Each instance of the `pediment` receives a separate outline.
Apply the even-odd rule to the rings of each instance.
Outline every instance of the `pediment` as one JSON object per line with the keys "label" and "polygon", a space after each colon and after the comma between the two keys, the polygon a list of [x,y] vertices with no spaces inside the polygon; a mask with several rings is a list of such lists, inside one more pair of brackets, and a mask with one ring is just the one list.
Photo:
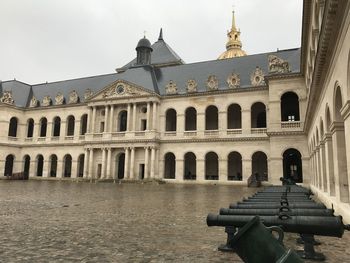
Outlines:
{"label": "pediment", "polygon": [[110,84],[88,99],[90,101],[108,99],[133,97],[146,96],[153,95],[157,94],[155,93],[135,84],[129,82],[124,80],[118,80]]}

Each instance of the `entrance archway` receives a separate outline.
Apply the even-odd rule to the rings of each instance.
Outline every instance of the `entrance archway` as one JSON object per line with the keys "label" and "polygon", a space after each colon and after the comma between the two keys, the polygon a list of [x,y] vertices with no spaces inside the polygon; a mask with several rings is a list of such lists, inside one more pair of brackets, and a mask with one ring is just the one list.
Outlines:
{"label": "entrance archway", "polygon": [[218,168],[218,155],[214,152],[210,152],[206,154],[205,159],[205,179],[208,180],[217,180],[219,179]]}
{"label": "entrance archway", "polygon": [[184,159],[184,180],[196,180],[196,156],[193,152],[189,152],[185,154]]}
{"label": "entrance archway", "polygon": [[125,167],[125,153],[122,153],[118,156],[117,161],[117,178],[120,179],[124,179]]}
{"label": "entrance archway", "polygon": [[56,177],[57,171],[57,156],[54,154],[50,156],[50,171],[49,176],[52,177]]}
{"label": "entrance archway", "polygon": [[44,159],[42,155],[38,155],[36,159],[37,163],[36,177],[37,176],[43,176],[43,169]]}
{"label": "entrance archway", "polygon": [[71,155],[68,154],[64,156],[64,177],[71,177],[72,162],[72,158]]}
{"label": "entrance archway", "polygon": [[28,178],[29,177],[30,167],[30,157],[29,155],[25,155],[23,159],[24,165],[23,169],[24,177],[24,178]]}
{"label": "entrance archway", "polygon": [[265,153],[260,151],[256,152],[255,152],[252,157],[252,171],[253,175],[256,175],[257,173],[258,178],[262,181],[267,181],[268,179],[268,174],[267,157]]}
{"label": "entrance archway", "polygon": [[228,156],[228,180],[242,180],[242,157],[240,153],[236,152],[231,152]]}
{"label": "entrance archway", "polygon": [[291,179],[295,182],[298,183],[302,183],[303,181],[302,168],[302,164],[301,155],[299,151],[293,148],[291,148],[286,150],[283,154],[283,178],[287,179]]}
{"label": "entrance archway", "polygon": [[175,166],[176,162],[175,155],[172,153],[170,152],[166,154],[164,158],[165,163],[164,168],[164,178],[169,179],[175,179]]}
{"label": "entrance archway", "polygon": [[4,176],[12,176],[13,172],[14,158],[15,157],[11,154],[6,157],[5,165]]}

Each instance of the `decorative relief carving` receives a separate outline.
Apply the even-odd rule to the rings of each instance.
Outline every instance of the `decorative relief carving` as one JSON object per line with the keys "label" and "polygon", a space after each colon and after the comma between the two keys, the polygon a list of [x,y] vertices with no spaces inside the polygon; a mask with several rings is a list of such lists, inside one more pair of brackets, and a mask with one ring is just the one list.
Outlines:
{"label": "decorative relief carving", "polygon": [[38,105],[38,101],[36,97],[34,96],[33,96],[30,101],[30,105],[28,106],[33,107],[37,107]]}
{"label": "decorative relief carving", "polygon": [[265,83],[264,78],[264,74],[261,68],[257,66],[255,70],[251,75],[250,77],[251,83],[254,86],[264,85]]}
{"label": "decorative relief carving", "polygon": [[287,73],[291,71],[289,67],[289,63],[286,61],[274,55],[269,55],[268,59],[269,65],[269,73]]}
{"label": "decorative relief carving", "polygon": [[140,95],[142,94],[140,91],[133,87],[124,83],[117,83],[117,84],[110,87],[102,93],[103,98],[112,97],[131,96],[136,95]]}
{"label": "decorative relief carving", "polygon": [[198,84],[197,83],[194,79],[191,79],[187,81],[186,85],[186,89],[188,93],[192,93],[197,92],[197,88]]}
{"label": "decorative relief carving", "polygon": [[79,99],[77,92],[74,90],[70,92],[69,95],[69,99],[68,103],[70,104],[74,103],[78,103]]}
{"label": "decorative relief carving", "polygon": [[177,87],[176,83],[171,80],[170,80],[168,84],[166,86],[166,94],[177,94]]}
{"label": "decorative relief carving", "polygon": [[91,88],[90,90],[89,88],[85,90],[84,97],[85,100],[92,96],[93,95],[93,91],[92,93]]}
{"label": "decorative relief carving", "polygon": [[214,75],[210,75],[208,78],[207,83],[207,87],[209,91],[218,90],[218,80],[216,76]]}
{"label": "decorative relief carving", "polygon": [[12,91],[5,91],[4,90],[3,95],[0,100],[3,103],[10,104],[14,104],[14,101],[12,95]]}
{"label": "decorative relief carving", "polygon": [[45,96],[42,101],[42,104],[40,105],[45,106],[50,106],[52,101],[50,96]]}
{"label": "decorative relief carving", "polygon": [[57,94],[55,98],[55,105],[62,105],[64,102],[64,97],[62,93],[61,92],[57,93]]}
{"label": "decorative relief carving", "polygon": [[232,73],[232,74],[228,76],[227,81],[227,82],[229,86],[229,88],[239,88],[240,86],[240,79],[238,74],[234,73]]}

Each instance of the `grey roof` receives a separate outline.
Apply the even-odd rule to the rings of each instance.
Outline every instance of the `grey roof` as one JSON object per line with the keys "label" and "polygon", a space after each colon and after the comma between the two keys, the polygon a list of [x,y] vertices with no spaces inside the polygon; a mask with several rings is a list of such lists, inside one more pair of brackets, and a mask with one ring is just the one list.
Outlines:
{"label": "grey roof", "polygon": [[80,101],[84,102],[84,94],[87,89],[91,89],[93,93],[96,93],[108,85],[118,80],[124,80],[143,87],[146,89],[161,95],[166,95],[165,88],[168,83],[171,80],[177,84],[179,94],[186,94],[186,84],[187,80],[192,79],[196,80],[198,84],[197,91],[202,92],[207,90],[206,85],[207,80],[210,75],[214,75],[218,78],[219,84],[219,90],[227,89],[226,79],[233,72],[240,76],[240,84],[242,88],[251,86],[250,79],[250,75],[258,66],[263,70],[264,74],[268,75],[268,56],[272,54],[289,62],[289,65],[292,73],[300,72],[300,48],[253,55],[222,60],[217,60],[188,64],[184,64],[170,67],[136,66],[130,68],[123,72],[89,77],[48,83],[33,85],[29,85],[15,80],[2,82],[0,86],[0,93],[11,89],[16,106],[23,107],[29,106],[29,102],[33,95],[41,102],[43,97],[49,95],[53,101],[58,92],[62,93],[67,101],[69,97],[69,93],[74,89],[78,94]]}

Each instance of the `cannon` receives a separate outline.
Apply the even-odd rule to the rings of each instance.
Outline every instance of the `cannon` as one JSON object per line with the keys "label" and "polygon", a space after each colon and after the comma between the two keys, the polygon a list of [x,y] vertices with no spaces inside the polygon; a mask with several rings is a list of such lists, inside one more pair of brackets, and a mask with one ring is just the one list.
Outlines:
{"label": "cannon", "polygon": [[[350,225],[344,225],[341,216],[335,216],[331,217],[327,216],[322,217],[320,216],[293,216],[285,215],[281,216],[275,215],[277,216],[261,216],[260,218],[265,226],[281,226],[284,231],[289,232],[303,234],[317,235],[337,237],[341,238],[345,230],[350,230]],[[254,216],[246,215],[222,215],[208,214],[207,219],[207,226],[228,226],[241,227],[249,221],[253,219]]]}
{"label": "cannon", "polygon": [[281,198],[283,199],[243,199],[241,203],[279,203],[283,202],[292,203],[317,203],[313,200],[309,199],[285,199]]}
{"label": "cannon", "polygon": [[253,199],[251,200],[260,199],[282,199],[299,200],[313,200],[308,196],[275,196],[259,195],[255,195],[257,196],[248,197],[248,199]]}
{"label": "cannon", "polygon": [[326,209],[326,206],[322,204],[316,203],[298,203],[300,204],[290,203],[287,204],[285,203],[238,203],[236,204],[234,203],[229,205],[229,208],[234,209],[238,208],[253,209],[259,209],[257,208],[266,209],[274,209],[284,207],[288,207],[292,209],[298,208],[313,209]]}
{"label": "cannon", "polygon": [[268,209],[244,209],[236,208],[238,209],[221,208],[219,212],[220,215],[247,215],[272,216],[276,215],[285,214],[292,216],[333,216],[334,214],[334,210],[332,209],[302,209],[298,208],[294,209],[291,209],[287,207],[280,207],[282,208]]}

